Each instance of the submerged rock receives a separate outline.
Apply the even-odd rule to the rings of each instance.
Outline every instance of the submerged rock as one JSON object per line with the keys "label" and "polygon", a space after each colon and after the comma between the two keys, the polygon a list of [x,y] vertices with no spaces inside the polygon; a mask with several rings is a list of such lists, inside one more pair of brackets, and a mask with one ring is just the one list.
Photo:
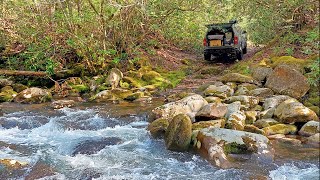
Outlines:
{"label": "submerged rock", "polygon": [[43,103],[51,100],[52,98],[52,96],[50,92],[44,89],[33,87],[24,90],[17,95],[14,99],[15,102],[24,103]]}
{"label": "submerged rock", "polygon": [[172,102],[158,107],[152,110],[152,112],[156,119],[158,118],[162,118],[171,119],[175,116],[182,113],[183,114],[187,114],[194,113],[198,112],[201,108],[208,104],[206,100],[200,95],[195,94],[184,98],[175,102]]}
{"label": "submerged rock", "polygon": [[287,123],[287,124],[295,122],[307,122],[312,120],[316,121],[320,121],[319,120],[315,112],[310,109],[306,107],[301,103],[294,100],[290,100],[290,99],[283,102],[275,109],[274,115],[278,120],[279,118],[279,122]]}
{"label": "submerged rock", "polygon": [[107,146],[115,145],[123,143],[121,142],[123,141],[119,138],[115,137],[109,137],[105,138],[92,140],[86,140],[82,142],[81,142],[76,146],[71,154],[73,156],[77,155],[78,154],[85,154],[89,155],[94,154],[105,148]]}
{"label": "submerged rock", "polygon": [[167,149],[174,151],[184,151],[188,149],[191,141],[192,131],[192,124],[190,119],[188,115],[182,114],[178,114],[173,118],[168,127],[166,132],[165,133],[165,142]]}
{"label": "submerged rock", "polygon": [[310,121],[308,122],[302,126],[302,127],[299,132],[300,135],[305,136],[311,136],[315,134],[320,133],[320,122],[318,121]]}
{"label": "submerged rock", "polygon": [[278,65],[274,70],[272,74],[267,78],[266,87],[271,89],[275,92],[281,94],[290,96],[295,98],[299,98],[303,96],[307,93],[310,88],[310,86],[307,81],[307,78],[303,76],[300,72],[286,65]]}
{"label": "submerged rock", "polygon": [[240,131],[227,129],[215,128],[207,128],[199,131],[197,137],[197,147],[199,151],[203,153],[208,160],[212,162],[217,166],[222,168],[226,168],[233,167],[232,161],[229,161],[229,154],[255,154],[260,157],[264,159],[273,159],[272,149],[269,145],[269,141],[268,138],[262,135],[258,134]]}

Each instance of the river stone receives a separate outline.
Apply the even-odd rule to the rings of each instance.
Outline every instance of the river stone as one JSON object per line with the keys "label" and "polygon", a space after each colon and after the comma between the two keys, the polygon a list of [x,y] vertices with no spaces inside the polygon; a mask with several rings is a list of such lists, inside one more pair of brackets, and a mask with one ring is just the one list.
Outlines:
{"label": "river stone", "polygon": [[120,70],[116,68],[112,68],[109,73],[108,78],[107,78],[110,84],[111,84],[111,88],[113,89],[118,87],[119,84],[121,79],[123,78],[123,74]]}
{"label": "river stone", "polygon": [[226,119],[228,119],[230,115],[231,114],[235,112],[240,111],[241,106],[241,102],[239,101],[234,102],[232,103],[227,105],[227,112],[225,116]]}
{"label": "river stone", "polygon": [[274,113],[276,108],[274,107],[272,108],[270,108],[266,110],[259,112],[259,119],[268,119],[273,117]]}
{"label": "river stone", "polygon": [[0,88],[7,86],[11,86],[13,83],[14,82],[8,79],[0,79]]}
{"label": "river stone", "polygon": [[240,87],[239,86],[234,94],[235,96],[244,95],[249,95],[249,89],[248,91],[247,87],[241,86]]}
{"label": "river stone", "polygon": [[205,97],[205,100],[209,103],[221,103],[221,98],[212,96],[207,96],[209,97]]}
{"label": "river stone", "polygon": [[224,128],[225,124],[225,119],[218,119],[216,120],[206,121],[202,121],[195,123],[192,124],[192,128],[193,132],[195,130],[199,130],[210,127]]}
{"label": "river stone", "polygon": [[22,162],[12,159],[0,159],[0,165],[2,165],[8,168],[13,169],[20,169],[25,167],[29,164],[26,162]]}
{"label": "river stone", "polygon": [[17,95],[14,99],[15,102],[24,103],[43,103],[51,100],[52,98],[52,96],[50,92],[44,89],[39,88],[35,87],[33,87],[24,90]]}
{"label": "river stone", "polygon": [[310,88],[310,86],[307,81],[307,78],[303,76],[300,72],[285,65],[278,65],[274,70],[272,74],[267,78],[266,87],[271,89],[275,92],[281,94],[290,96],[296,98],[300,98],[306,94]]}
{"label": "river stone", "polygon": [[152,112],[155,118],[162,118],[171,119],[175,116],[182,113],[183,114],[187,114],[194,113],[198,112],[201,108],[208,104],[207,102],[201,95],[195,94],[196,95],[189,96],[175,102],[172,102],[158,107],[152,110]]}
{"label": "river stone", "polygon": [[12,86],[14,90],[15,91],[19,93],[24,90],[28,88],[28,87],[24,85],[19,83],[16,83],[12,85]]}
{"label": "river stone", "polygon": [[256,80],[260,82],[266,81],[267,78],[272,74],[273,70],[272,68],[259,66],[257,67],[252,68],[252,77]]}
{"label": "river stone", "polygon": [[110,91],[111,90],[105,90],[103,91],[102,91],[91,97],[90,100],[95,100],[93,101],[99,102],[109,100],[115,98]]}
{"label": "river stone", "polygon": [[299,132],[300,135],[305,136],[311,136],[317,133],[320,133],[320,122],[318,121],[310,121],[308,122],[302,126],[302,127]]}
{"label": "river stone", "polygon": [[73,107],[75,105],[75,101],[73,100],[57,100],[53,102],[52,102],[51,106],[55,109],[60,109],[66,107]]}
{"label": "river stone", "polygon": [[253,90],[252,90],[248,93],[250,94],[248,95],[255,96],[259,97],[260,101],[264,101],[264,99],[270,97],[274,95],[274,93],[271,89],[267,88],[258,88]]}
{"label": "river stone", "polygon": [[158,119],[154,121],[149,124],[147,129],[149,130],[151,135],[153,136],[151,137],[157,138],[162,137],[165,133],[169,125],[169,121],[167,119],[161,118],[159,119]]}
{"label": "river stone", "polygon": [[320,144],[320,133],[317,133],[307,138],[308,143]]}
{"label": "river stone", "polygon": [[307,122],[312,120],[316,121],[320,121],[319,120],[315,112],[308,108],[303,105],[302,103],[294,101],[289,99],[281,103],[275,110],[274,115],[279,121],[280,122],[290,124],[288,123],[301,122]]}
{"label": "river stone", "polygon": [[285,135],[290,134],[295,134],[297,131],[297,127],[293,125],[283,124],[278,124],[270,126],[261,129],[265,131],[266,135],[283,134]]}
{"label": "river stone", "polygon": [[233,95],[234,91],[234,89],[227,85],[218,86],[214,85],[210,85],[204,92],[204,95],[207,96],[214,96],[224,99]]}
{"label": "river stone", "polygon": [[166,132],[165,133],[165,143],[168,150],[177,151],[183,151],[187,150],[189,146],[191,141],[192,131],[192,124],[190,119],[188,115],[182,114],[178,114],[170,122]]}
{"label": "river stone", "polygon": [[284,138],[280,138],[276,139],[277,141],[285,144],[296,146],[301,146],[301,141],[297,139],[293,138],[282,137]]}
{"label": "river stone", "polygon": [[195,114],[195,118],[196,122],[203,121],[213,120],[223,118],[227,112],[227,106],[222,104],[211,103],[206,105]]}
{"label": "river stone", "polygon": [[253,125],[245,125],[244,127],[244,131],[253,133],[265,135],[265,132],[261,129],[260,129],[257,127]]}
{"label": "river stone", "polygon": [[270,119],[262,119],[258,120],[255,122],[254,123],[255,126],[259,128],[263,128],[271,126],[278,124],[279,124],[279,122],[273,119],[269,118]]}
{"label": "river stone", "polygon": [[230,97],[225,100],[225,103],[232,103],[238,101],[240,101],[242,105],[243,105],[246,110],[253,108],[257,105],[258,105],[259,101],[259,99],[258,98],[253,96],[248,96],[242,95],[240,96],[234,96]]}
{"label": "river stone", "polygon": [[10,86],[6,86],[2,88],[0,94],[0,102],[10,102],[16,97],[18,93],[14,91],[12,87]]}
{"label": "river stone", "polygon": [[105,137],[107,138],[88,140],[84,140],[86,141],[81,142],[74,148],[72,154],[71,152],[71,156],[74,156],[78,154],[84,154],[89,155],[94,154],[105,148],[107,146],[115,145],[120,144],[123,142],[120,138],[116,137]]}
{"label": "river stone", "polygon": [[258,155],[258,158],[267,159],[272,159],[273,157],[271,145],[270,147],[268,138],[262,135],[258,134],[240,131],[227,129],[215,128],[206,128],[199,131],[197,137],[197,147],[208,160],[213,163],[217,166],[223,168],[229,168],[233,166],[232,162],[228,160],[230,154],[254,154]]}
{"label": "river stone", "polygon": [[254,83],[254,79],[250,76],[243,75],[238,73],[229,73],[225,75],[220,78],[221,81],[224,82],[229,82],[244,83]]}
{"label": "river stone", "polygon": [[263,109],[265,110],[276,107],[283,102],[289,99],[295,99],[289,96],[283,95],[277,95],[279,96],[275,96],[268,98],[266,98],[263,104]]}
{"label": "river stone", "polygon": [[242,130],[244,129],[246,116],[245,116],[244,112],[240,111],[238,111],[233,113],[232,113],[227,120],[226,124],[226,128],[231,129],[238,130]]}
{"label": "river stone", "polygon": [[31,180],[44,178],[45,180],[45,177],[52,176],[56,173],[54,169],[44,162],[39,161],[32,167],[31,171],[29,171],[27,176],[24,178],[27,180]]}
{"label": "river stone", "polygon": [[258,112],[256,111],[245,111],[246,120],[245,121],[246,124],[253,124],[256,120],[256,119]]}

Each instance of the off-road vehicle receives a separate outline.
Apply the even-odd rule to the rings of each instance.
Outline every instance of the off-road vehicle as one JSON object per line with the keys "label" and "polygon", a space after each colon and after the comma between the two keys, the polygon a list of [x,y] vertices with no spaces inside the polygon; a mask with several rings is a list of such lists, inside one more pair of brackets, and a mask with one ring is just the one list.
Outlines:
{"label": "off-road vehicle", "polygon": [[209,61],[214,59],[216,57],[222,58],[227,58],[231,60],[236,60],[234,59],[243,60],[243,54],[246,54],[247,50],[247,42],[246,31],[242,31],[237,25],[237,21],[233,20],[228,23],[222,23],[205,25],[208,29],[202,44],[205,46],[204,53],[204,59]]}

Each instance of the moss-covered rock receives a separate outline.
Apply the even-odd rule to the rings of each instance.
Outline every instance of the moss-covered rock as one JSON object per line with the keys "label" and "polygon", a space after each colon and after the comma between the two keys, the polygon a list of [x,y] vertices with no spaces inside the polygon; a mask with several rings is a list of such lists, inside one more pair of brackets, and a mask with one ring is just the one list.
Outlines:
{"label": "moss-covered rock", "polygon": [[182,114],[178,114],[180,115],[175,116],[170,123],[165,134],[165,142],[167,149],[175,151],[184,151],[188,149],[191,141],[192,131],[192,124],[190,119],[188,115]]}
{"label": "moss-covered rock", "polygon": [[311,107],[307,107],[316,113],[319,118],[320,114],[320,107],[318,106],[309,106]]}
{"label": "moss-covered rock", "polygon": [[260,129],[257,127],[253,125],[245,125],[244,127],[244,131],[253,133],[265,135],[265,131],[264,131],[261,129]]}
{"label": "moss-covered rock", "polygon": [[115,89],[110,90],[110,93],[115,96],[121,99],[124,99],[133,94],[134,93],[130,90],[123,89],[119,88],[115,88]]}
{"label": "moss-covered rock", "polygon": [[205,100],[209,103],[217,103],[218,104],[222,102],[221,98],[212,96],[207,96],[209,97],[205,97]]}
{"label": "moss-covered rock", "polygon": [[152,137],[157,138],[158,138],[162,137],[165,133],[169,125],[169,121],[167,119],[161,118],[159,119],[158,119],[154,121],[149,124],[147,129],[149,130],[152,136]]}
{"label": "moss-covered rock", "polygon": [[260,82],[265,81],[270,74],[272,73],[273,69],[269,67],[257,66],[258,67],[253,67],[252,70],[252,77],[256,80]]}
{"label": "moss-covered rock", "polygon": [[50,101],[52,98],[52,96],[50,92],[44,89],[33,87],[24,90],[17,95],[14,99],[15,102],[24,103],[42,103]]}
{"label": "moss-covered rock", "polygon": [[155,81],[157,79],[162,77],[158,72],[154,71],[149,71],[145,72],[142,76],[142,78],[144,81],[151,82]]}
{"label": "moss-covered rock", "polygon": [[255,122],[254,123],[255,126],[259,128],[263,128],[271,126],[278,124],[280,124],[279,122],[273,119],[269,118],[270,119],[264,119],[258,120]]}
{"label": "moss-covered rock", "polygon": [[310,64],[313,62],[312,61],[307,59],[301,59],[295,58],[291,56],[283,56],[279,57],[275,57],[271,58],[271,67],[275,68],[276,67],[280,65],[286,65],[290,67],[295,69],[300,72],[303,73],[305,72],[304,69],[306,67]]}
{"label": "moss-covered rock", "polygon": [[234,93],[234,89],[227,85],[218,86],[214,85],[210,85],[204,92],[204,95],[207,96],[213,96],[218,97],[224,99],[233,95]]}
{"label": "moss-covered rock", "polygon": [[0,98],[0,102],[11,102],[18,93],[13,90],[11,86],[6,86],[1,89]]}
{"label": "moss-covered rock", "polygon": [[123,77],[122,81],[128,83],[132,89],[134,87],[138,88],[142,87],[142,83],[138,80],[134,78],[125,76],[126,77]]}
{"label": "moss-covered rock", "polygon": [[0,78],[0,88],[7,86],[11,86],[13,83],[14,82],[8,79],[4,79]]}
{"label": "moss-covered rock", "polygon": [[249,95],[259,97],[260,102],[261,101],[264,101],[264,99],[270,97],[274,95],[274,93],[271,89],[267,88],[259,88],[252,90],[248,93]]}
{"label": "moss-covered rock", "polygon": [[228,74],[227,74],[221,77],[220,80],[223,82],[230,82],[245,83],[253,83],[255,82],[253,78],[250,76],[243,75],[238,73],[230,73]]}
{"label": "moss-covered rock", "polygon": [[317,133],[320,133],[320,122],[316,121],[310,121],[308,122],[302,126],[302,127],[299,132],[300,135],[305,136],[311,136]]}
{"label": "moss-covered rock", "polygon": [[257,118],[258,112],[256,111],[245,111],[246,120],[245,121],[246,124],[253,124],[256,120],[256,116]]}
{"label": "moss-covered rock", "polygon": [[275,124],[277,125],[273,125],[268,127],[266,127],[261,130],[265,131],[266,136],[267,135],[282,134],[286,135],[287,134],[295,134],[297,131],[297,127],[293,125],[283,124]]}
{"label": "moss-covered rock", "polygon": [[225,100],[224,102],[227,103],[232,103],[238,101],[240,101],[244,108],[247,110],[254,108],[259,102],[259,98],[254,96],[248,96],[243,95],[239,96],[233,96],[226,99]]}
{"label": "moss-covered rock", "polygon": [[244,129],[246,116],[245,116],[244,112],[240,111],[238,111],[233,113],[232,113],[227,120],[226,124],[226,128],[235,130],[239,130],[242,131]]}
{"label": "moss-covered rock", "polygon": [[73,91],[73,92],[78,93],[85,93],[90,91],[90,89],[87,85],[83,84],[79,84],[75,85],[70,85]]}
{"label": "moss-covered rock", "polygon": [[19,83],[16,83],[12,85],[14,91],[15,91],[19,93],[24,90],[28,88],[28,87],[24,85]]}
{"label": "moss-covered rock", "polygon": [[225,119],[218,119],[216,120],[206,121],[202,121],[195,123],[192,124],[192,130],[199,130],[210,127],[224,128],[225,124]]}

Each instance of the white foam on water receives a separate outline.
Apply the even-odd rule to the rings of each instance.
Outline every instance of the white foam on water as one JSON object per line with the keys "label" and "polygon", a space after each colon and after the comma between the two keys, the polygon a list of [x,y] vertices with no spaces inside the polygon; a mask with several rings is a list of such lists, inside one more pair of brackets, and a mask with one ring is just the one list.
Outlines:
{"label": "white foam on water", "polygon": [[275,170],[270,171],[270,173],[269,177],[273,180],[319,180],[320,178],[319,171],[319,167],[315,166],[317,165],[310,164],[306,165],[309,167],[302,168],[297,166],[293,164],[285,164],[279,167]]}

